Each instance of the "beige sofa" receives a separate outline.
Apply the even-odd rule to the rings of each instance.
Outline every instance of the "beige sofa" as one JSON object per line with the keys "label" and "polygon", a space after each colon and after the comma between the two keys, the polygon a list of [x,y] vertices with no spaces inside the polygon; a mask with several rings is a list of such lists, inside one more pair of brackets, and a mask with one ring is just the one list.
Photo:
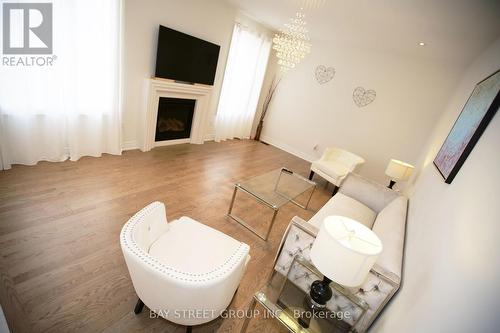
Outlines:
{"label": "beige sofa", "polygon": [[351,331],[360,332],[365,332],[389,300],[396,292],[400,286],[408,199],[400,194],[381,185],[365,179],[355,174],[350,174],[343,183],[338,193],[333,197],[307,222],[297,216],[293,218],[284,236],[276,258],[275,269],[278,273],[292,277],[292,282],[303,290],[308,291],[313,279],[306,274],[293,271],[301,268],[291,265],[295,255],[300,255],[309,261],[309,251],[316,235],[325,217],[331,215],[343,215],[354,219],[369,227],[376,233],[383,243],[383,250],[366,280],[361,286],[354,288],[349,288],[349,292],[359,297],[364,305],[364,309],[354,306],[352,300],[334,290],[334,296],[326,306],[331,310],[348,310],[352,317],[345,320],[352,327]]}

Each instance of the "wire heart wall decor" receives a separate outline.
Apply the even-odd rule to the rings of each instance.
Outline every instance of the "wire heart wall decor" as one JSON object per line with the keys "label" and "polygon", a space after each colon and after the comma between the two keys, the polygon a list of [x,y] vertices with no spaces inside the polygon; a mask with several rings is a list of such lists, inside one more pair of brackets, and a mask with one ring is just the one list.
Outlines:
{"label": "wire heart wall decor", "polygon": [[355,104],[359,107],[364,107],[371,103],[375,100],[376,96],[376,92],[372,89],[366,90],[362,87],[356,87],[353,92],[353,100]]}
{"label": "wire heart wall decor", "polygon": [[332,80],[335,74],[335,69],[332,67],[327,67],[323,65],[320,65],[316,67],[315,74],[316,79],[319,84],[324,84]]}

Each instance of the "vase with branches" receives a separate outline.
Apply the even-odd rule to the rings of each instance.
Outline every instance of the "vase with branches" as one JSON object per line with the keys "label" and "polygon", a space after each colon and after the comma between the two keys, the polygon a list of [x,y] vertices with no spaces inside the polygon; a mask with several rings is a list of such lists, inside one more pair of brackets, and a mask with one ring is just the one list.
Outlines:
{"label": "vase with branches", "polygon": [[262,106],[262,110],[259,121],[254,138],[254,140],[259,141],[260,141],[260,138],[263,126],[265,116],[266,116],[269,109],[270,104],[274,96],[276,89],[279,84],[281,80],[281,76],[279,79],[275,76],[272,80],[267,92],[267,94],[265,98]]}

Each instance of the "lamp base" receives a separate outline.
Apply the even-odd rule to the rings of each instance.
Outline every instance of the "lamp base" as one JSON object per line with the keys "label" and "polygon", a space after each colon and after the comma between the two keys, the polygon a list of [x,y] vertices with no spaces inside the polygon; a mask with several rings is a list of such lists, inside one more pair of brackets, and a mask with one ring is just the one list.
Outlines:
{"label": "lamp base", "polygon": [[329,285],[332,281],[328,277],[324,276],[323,280],[318,280],[314,281],[311,285],[310,295],[312,300],[316,303],[318,307],[323,307],[326,305],[327,301],[331,299],[332,295],[332,291]]}
{"label": "lamp base", "polygon": [[[310,292],[309,297],[305,297],[304,301],[304,305],[308,312],[314,314],[326,310],[326,304],[331,298],[333,293],[329,285],[330,285],[331,281],[328,277],[324,276],[323,280],[317,280],[312,283]],[[299,318],[298,321],[301,326],[305,328],[309,327],[311,318],[314,317],[311,315],[304,315]]]}
{"label": "lamp base", "polygon": [[391,189],[392,189],[396,182],[392,180],[390,180],[390,182],[388,186],[387,187]]}

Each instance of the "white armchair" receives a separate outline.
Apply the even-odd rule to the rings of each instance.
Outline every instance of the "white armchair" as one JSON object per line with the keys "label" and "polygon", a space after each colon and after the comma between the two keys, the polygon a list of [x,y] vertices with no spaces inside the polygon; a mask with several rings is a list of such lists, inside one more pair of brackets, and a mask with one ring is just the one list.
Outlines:
{"label": "white armchair", "polygon": [[336,194],[344,178],[359,165],[365,162],[363,158],[348,151],[334,147],[326,149],[320,159],[313,162],[311,166],[311,172],[310,170],[309,180],[312,180],[315,173],[334,185],[332,196]]}
{"label": "white armchair", "polygon": [[[141,312],[144,304],[159,316],[178,324],[188,326],[186,331],[191,332],[191,326],[205,323],[217,318],[229,305],[239,285],[249,259],[249,246],[188,217],[183,217],[167,223],[165,205],[159,202],[153,202],[137,213],[123,226],[120,237],[121,246],[134,288],[139,298],[135,310],[136,315]],[[196,316],[201,310],[204,315]]]}

